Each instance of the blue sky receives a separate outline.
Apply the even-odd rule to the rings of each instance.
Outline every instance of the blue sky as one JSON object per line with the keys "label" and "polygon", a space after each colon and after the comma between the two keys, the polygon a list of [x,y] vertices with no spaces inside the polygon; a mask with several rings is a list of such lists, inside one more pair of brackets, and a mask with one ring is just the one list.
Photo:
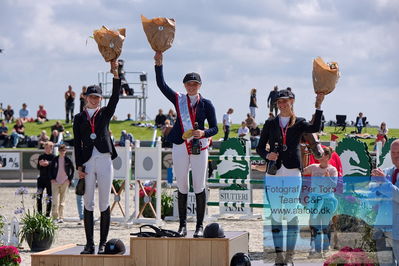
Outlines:
{"label": "blue sky", "polygon": [[[177,0],[164,1],[118,0],[114,1],[56,0],[2,0],[0,12],[0,47],[5,51],[0,56],[0,103],[12,105],[17,111],[25,101],[32,113],[39,104],[44,104],[51,118],[64,118],[64,105],[63,94],[69,84],[79,93],[82,86],[97,83],[97,72],[109,70],[101,56],[93,39],[88,39],[93,30],[105,25],[111,28],[126,27],[127,35],[121,57],[126,61],[125,71],[143,71],[149,74],[147,114],[154,118],[159,107],[168,110],[172,105],[160,94],[155,82],[153,66],[153,52],[147,42],[140,20],[141,13],[147,17],[168,17],[176,19],[176,34],[173,47],[164,54],[164,70],[167,83],[176,90],[183,91],[182,79],[187,72],[197,71],[201,74],[203,82],[201,93],[215,104],[218,121],[229,107],[234,107],[233,122],[240,123],[249,111],[249,90],[256,87],[259,106],[256,121],[263,122],[267,115],[266,100],[269,92],[275,84],[282,88],[291,87],[296,95],[295,111],[298,116],[310,118],[313,111],[314,94],[311,77],[312,60],[319,55],[326,61],[338,61],[341,72],[341,77],[334,92],[326,97],[323,108],[327,120],[334,119],[336,114],[346,114],[350,122],[361,110],[374,126],[385,120],[389,128],[399,128],[397,101],[399,94],[399,34],[399,1],[380,0],[349,1],[345,0],[267,1],[262,0],[246,1]],[[128,112],[134,113],[133,101],[123,100],[118,105],[116,115],[122,120]]]}

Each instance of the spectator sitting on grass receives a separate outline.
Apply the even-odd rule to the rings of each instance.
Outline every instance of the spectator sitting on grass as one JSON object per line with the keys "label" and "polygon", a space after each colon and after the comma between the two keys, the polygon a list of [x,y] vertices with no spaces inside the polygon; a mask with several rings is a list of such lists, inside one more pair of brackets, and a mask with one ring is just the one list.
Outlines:
{"label": "spectator sitting on grass", "polygon": [[246,127],[246,122],[244,121],[242,121],[241,126],[238,130],[238,136],[239,138],[243,138],[247,136],[246,135],[249,133],[249,130],[247,126]]}
{"label": "spectator sitting on grass", "polygon": [[250,133],[251,149],[255,149],[257,146],[258,145],[261,133],[261,131],[260,129],[255,122],[251,125],[250,129]]}
{"label": "spectator sitting on grass", "polygon": [[44,149],[44,147],[45,143],[49,141],[49,136],[47,134],[46,130],[42,130],[42,131],[38,138],[38,148],[40,149]]}
{"label": "spectator sitting on grass", "polygon": [[127,133],[127,131],[126,130],[122,130],[120,139],[119,144],[119,146],[124,147],[125,145],[125,141],[128,140],[130,141],[132,147],[134,144],[135,139],[131,133]]}
{"label": "spectator sitting on grass", "polygon": [[8,126],[7,128],[6,123],[4,119],[1,123],[0,130],[0,140],[2,140],[1,145],[0,143],[0,148],[2,148],[6,146],[6,142],[8,138]]}
{"label": "spectator sitting on grass", "polygon": [[14,121],[14,111],[11,106],[12,105],[7,105],[7,109],[3,111],[4,117],[7,123],[10,123]]}
{"label": "spectator sitting on grass", "polygon": [[250,113],[247,113],[247,117],[245,121],[246,123],[246,125],[249,129],[255,121],[253,117],[252,117]]}
{"label": "spectator sitting on grass", "polygon": [[23,102],[22,107],[19,111],[19,117],[23,123],[29,122],[29,117],[28,119],[29,113],[29,109],[27,109],[27,105],[28,104],[24,103]]}
{"label": "spectator sitting on grass", "polygon": [[167,119],[165,115],[163,114],[163,110],[161,109],[159,109],[159,113],[157,115],[155,119],[155,124],[157,128],[163,128],[161,127],[165,125],[166,118]]}
{"label": "spectator sitting on grass", "polygon": [[131,119],[131,115],[129,112],[127,115],[127,119],[124,120],[127,121],[133,121],[132,117]]}
{"label": "spectator sitting on grass", "polygon": [[13,142],[13,148],[16,148],[20,140],[25,138],[25,131],[24,133],[25,128],[21,120],[17,118],[16,123],[13,128],[13,131],[11,135]]}
{"label": "spectator sitting on grass", "polygon": [[54,129],[52,132],[51,136],[50,137],[50,141],[53,142],[55,147],[57,147],[61,145],[62,143],[63,145],[63,133],[58,131],[59,130]]}
{"label": "spectator sitting on grass", "polygon": [[59,120],[52,126],[51,127],[51,131],[56,130],[59,132],[64,132],[64,127]]}
{"label": "spectator sitting on grass", "polygon": [[8,126],[7,128],[5,120],[2,120],[0,130],[0,139],[4,139],[5,138],[3,137],[8,135]]}
{"label": "spectator sitting on grass", "polygon": [[47,111],[45,110],[43,105],[39,105],[39,108],[37,112],[37,117],[36,122],[40,123],[44,123],[44,122],[48,121],[47,116]]}
{"label": "spectator sitting on grass", "polygon": [[382,145],[383,147],[388,139],[388,129],[385,122],[382,122],[379,129],[378,128],[377,140],[376,138],[376,143],[380,141],[382,142]]}

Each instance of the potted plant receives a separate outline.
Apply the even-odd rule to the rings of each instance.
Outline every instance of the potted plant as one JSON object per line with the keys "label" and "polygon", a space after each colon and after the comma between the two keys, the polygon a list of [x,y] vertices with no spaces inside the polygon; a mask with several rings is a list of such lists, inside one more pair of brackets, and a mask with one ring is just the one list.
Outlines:
{"label": "potted plant", "polygon": [[[32,214],[29,209],[26,213],[25,208],[24,195],[29,194],[28,189],[23,187],[20,188],[14,193],[21,196],[21,201],[22,207],[17,209],[14,214],[22,214],[21,223],[22,225],[19,234],[21,241],[26,240],[29,246],[32,251],[42,251],[50,248],[54,240],[55,232],[58,228],[52,219],[43,215],[39,213],[34,210]],[[37,195],[35,192],[31,198],[36,199]],[[47,195],[44,196],[47,198]]]}
{"label": "potted plant", "polygon": [[22,227],[20,233],[21,238],[21,242],[25,239],[29,246],[32,251],[42,251],[50,248],[54,240],[55,232],[58,228],[52,219],[34,211],[32,215],[29,210],[23,217],[21,221],[22,223]]}
{"label": "potted plant", "polygon": [[21,261],[21,256],[20,258],[19,252],[17,248],[13,246],[0,246],[0,265],[9,266],[16,266],[20,265]]}

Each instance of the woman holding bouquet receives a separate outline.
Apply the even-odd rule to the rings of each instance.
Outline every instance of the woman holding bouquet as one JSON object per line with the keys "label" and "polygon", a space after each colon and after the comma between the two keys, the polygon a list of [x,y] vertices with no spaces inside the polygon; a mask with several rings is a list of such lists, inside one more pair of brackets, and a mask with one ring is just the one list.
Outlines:
{"label": "woman holding bouquet", "polygon": [[[265,191],[272,210],[271,228],[276,256],[275,265],[285,265],[289,264],[293,265],[293,259],[296,242],[298,234],[298,218],[294,211],[297,207],[301,190],[302,179],[301,176],[301,166],[299,144],[303,133],[309,133],[318,132],[320,128],[322,112],[320,109],[321,104],[324,99],[324,94],[317,94],[316,101],[316,109],[315,118],[313,124],[308,123],[305,119],[295,115],[293,106],[296,98],[290,90],[282,90],[278,92],[277,102],[277,106],[280,112],[275,118],[266,120],[261,135],[257,149],[257,153],[263,158],[268,161],[268,168],[265,178]],[[283,228],[282,223],[284,211],[287,222],[287,229],[286,240],[287,250],[285,259],[283,255]],[[270,149],[266,150],[266,144],[269,144]],[[269,171],[273,168],[278,172]],[[270,167],[273,163],[274,167]]]}
{"label": "woman holding bouquet", "polygon": [[[183,80],[184,86],[187,94],[178,93],[171,89],[164,81],[162,60],[163,58],[162,52],[156,52],[154,57],[155,61],[155,68],[157,84],[162,93],[174,104],[177,112],[177,119],[172,129],[165,139],[173,144],[172,153],[174,175],[175,173],[178,189],[178,205],[180,225],[178,231],[181,236],[185,236],[187,233],[186,225],[187,211],[187,196],[189,188],[188,175],[191,166],[193,186],[196,197],[196,210],[197,216],[196,227],[194,237],[203,237],[203,222],[206,205],[205,180],[208,160],[208,154],[209,138],[218,132],[217,122],[214,107],[210,100],[204,98],[198,93],[202,84],[200,75],[196,73],[187,73]],[[208,120],[209,129],[205,129],[205,120]]]}
{"label": "woman holding bouquet", "polygon": [[119,94],[121,83],[118,74],[118,65],[115,59],[110,62],[111,68],[111,72],[114,76],[112,94],[107,106],[100,108],[100,104],[102,99],[102,90],[98,85],[88,86],[85,96],[86,104],[84,111],[75,116],[73,125],[75,154],[76,166],[79,174],[79,178],[85,178],[84,211],[84,223],[86,238],[86,244],[81,254],[94,254],[95,248],[93,237],[94,231],[94,220],[93,216],[94,206],[94,194],[97,182],[99,193],[99,207],[101,212],[100,225],[100,240],[98,253],[103,255],[110,225],[110,211],[109,202],[113,173],[113,169],[112,160],[116,158],[117,154],[109,133],[109,123],[115,111],[119,98]]}

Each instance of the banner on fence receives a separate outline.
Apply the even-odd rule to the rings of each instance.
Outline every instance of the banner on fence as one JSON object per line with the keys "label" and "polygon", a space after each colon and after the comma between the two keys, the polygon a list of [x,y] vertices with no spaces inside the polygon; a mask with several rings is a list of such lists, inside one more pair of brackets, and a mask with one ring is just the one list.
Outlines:
{"label": "banner on fence", "polygon": [[[238,202],[251,203],[251,194],[249,190],[220,190],[219,193],[219,200],[222,202]],[[252,214],[251,210],[252,209],[248,207],[228,206],[220,206],[220,214],[235,214],[250,215]]]}
{"label": "banner on fence", "polygon": [[11,152],[10,153],[6,152],[1,152],[0,155],[0,170],[19,170],[20,168],[20,154]]}

